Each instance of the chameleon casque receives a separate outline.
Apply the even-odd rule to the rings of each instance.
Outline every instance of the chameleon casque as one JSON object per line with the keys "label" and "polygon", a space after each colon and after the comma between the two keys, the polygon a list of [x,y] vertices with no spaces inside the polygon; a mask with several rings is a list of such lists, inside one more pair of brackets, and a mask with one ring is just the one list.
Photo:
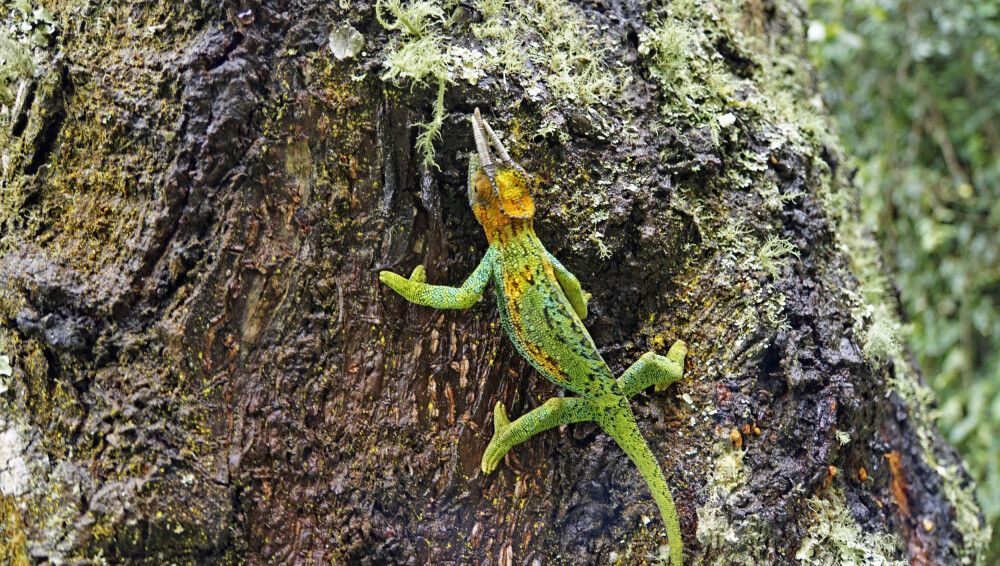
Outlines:
{"label": "chameleon casque", "polygon": [[477,153],[470,155],[468,198],[475,215],[484,230],[490,247],[478,266],[460,288],[427,284],[423,265],[418,265],[408,279],[389,271],[380,271],[380,280],[412,303],[440,309],[467,309],[478,301],[489,281],[494,283],[502,326],[518,350],[542,376],[577,394],[573,397],[554,397],[511,423],[501,402],[494,409],[494,434],[482,458],[481,469],[489,475],[511,448],[552,427],[583,421],[594,421],[623,449],[645,479],[662,516],[668,534],[671,565],[678,566],[682,563],[682,546],[679,521],[665,477],[637,425],[627,399],[653,384],[659,391],[682,377],[686,346],[681,340],[674,343],[665,357],[647,351],[616,380],[583,323],[590,295],[582,290],[578,279],[547,251],[533,229],[534,204],[531,195],[532,177],[512,159],[494,131],[475,109],[472,122]]}

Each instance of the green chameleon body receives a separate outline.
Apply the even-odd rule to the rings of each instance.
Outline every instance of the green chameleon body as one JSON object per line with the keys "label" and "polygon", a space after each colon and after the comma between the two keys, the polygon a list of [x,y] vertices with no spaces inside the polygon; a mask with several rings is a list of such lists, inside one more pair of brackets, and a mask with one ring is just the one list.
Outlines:
{"label": "green chameleon body", "polygon": [[[534,207],[530,192],[530,177],[512,160],[498,138],[476,109],[472,123],[478,152],[470,158],[469,197],[474,213],[484,229],[490,245],[478,267],[460,288],[426,284],[423,267],[419,265],[408,279],[389,271],[380,272],[380,280],[412,303],[442,309],[465,309],[478,302],[488,282],[494,282],[502,325],[521,355],[543,376],[575,393],[576,397],[554,397],[511,423],[501,402],[494,410],[494,435],[481,460],[484,473],[491,473],[511,448],[550,428],[574,422],[595,421],[625,451],[645,479],[661,513],[669,538],[671,563],[675,566],[682,564],[682,547],[679,522],[669,489],[659,465],[637,425],[627,399],[653,384],[659,390],[681,378],[686,350],[684,342],[675,342],[665,357],[648,351],[616,380],[581,320],[586,317],[589,295],[582,290],[578,279],[547,251],[534,232],[532,221]],[[490,150],[490,142],[500,156],[495,159]]]}

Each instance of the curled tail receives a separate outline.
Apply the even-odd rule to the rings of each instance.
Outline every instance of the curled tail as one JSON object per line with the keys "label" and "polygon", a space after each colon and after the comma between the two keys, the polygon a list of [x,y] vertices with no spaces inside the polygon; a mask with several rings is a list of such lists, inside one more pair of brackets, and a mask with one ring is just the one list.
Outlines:
{"label": "curled tail", "polygon": [[679,521],[673,500],[661,468],[638,427],[633,414],[626,401],[623,397],[621,402],[609,413],[602,414],[598,421],[601,428],[615,440],[637,467],[640,473],[646,481],[660,512],[668,534],[671,566],[682,566],[682,543]]}

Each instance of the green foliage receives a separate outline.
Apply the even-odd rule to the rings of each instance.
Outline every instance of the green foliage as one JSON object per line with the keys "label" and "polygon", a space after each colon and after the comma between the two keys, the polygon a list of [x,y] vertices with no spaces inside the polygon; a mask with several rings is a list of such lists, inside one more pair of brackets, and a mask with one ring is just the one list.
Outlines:
{"label": "green foliage", "polygon": [[[814,20],[807,31],[830,104],[848,150],[858,158],[858,177],[866,223],[876,231],[901,292],[912,345],[941,404],[940,424],[962,453],[978,483],[978,495],[991,523],[1000,524],[1000,411],[1000,141],[1000,2],[993,0],[811,0]],[[874,351],[893,350],[892,332],[870,337]],[[988,563],[1000,558],[1000,543],[993,541]]]}

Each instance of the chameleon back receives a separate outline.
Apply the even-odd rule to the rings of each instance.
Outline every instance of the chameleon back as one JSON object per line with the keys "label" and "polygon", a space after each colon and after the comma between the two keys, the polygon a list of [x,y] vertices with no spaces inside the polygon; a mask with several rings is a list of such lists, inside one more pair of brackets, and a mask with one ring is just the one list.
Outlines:
{"label": "chameleon back", "polygon": [[530,226],[526,226],[521,232],[494,244],[498,253],[498,261],[494,270],[494,280],[503,327],[520,353],[546,378],[586,398],[601,397],[611,392],[615,379],[596,347],[591,337],[561,288],[542,244]]}

